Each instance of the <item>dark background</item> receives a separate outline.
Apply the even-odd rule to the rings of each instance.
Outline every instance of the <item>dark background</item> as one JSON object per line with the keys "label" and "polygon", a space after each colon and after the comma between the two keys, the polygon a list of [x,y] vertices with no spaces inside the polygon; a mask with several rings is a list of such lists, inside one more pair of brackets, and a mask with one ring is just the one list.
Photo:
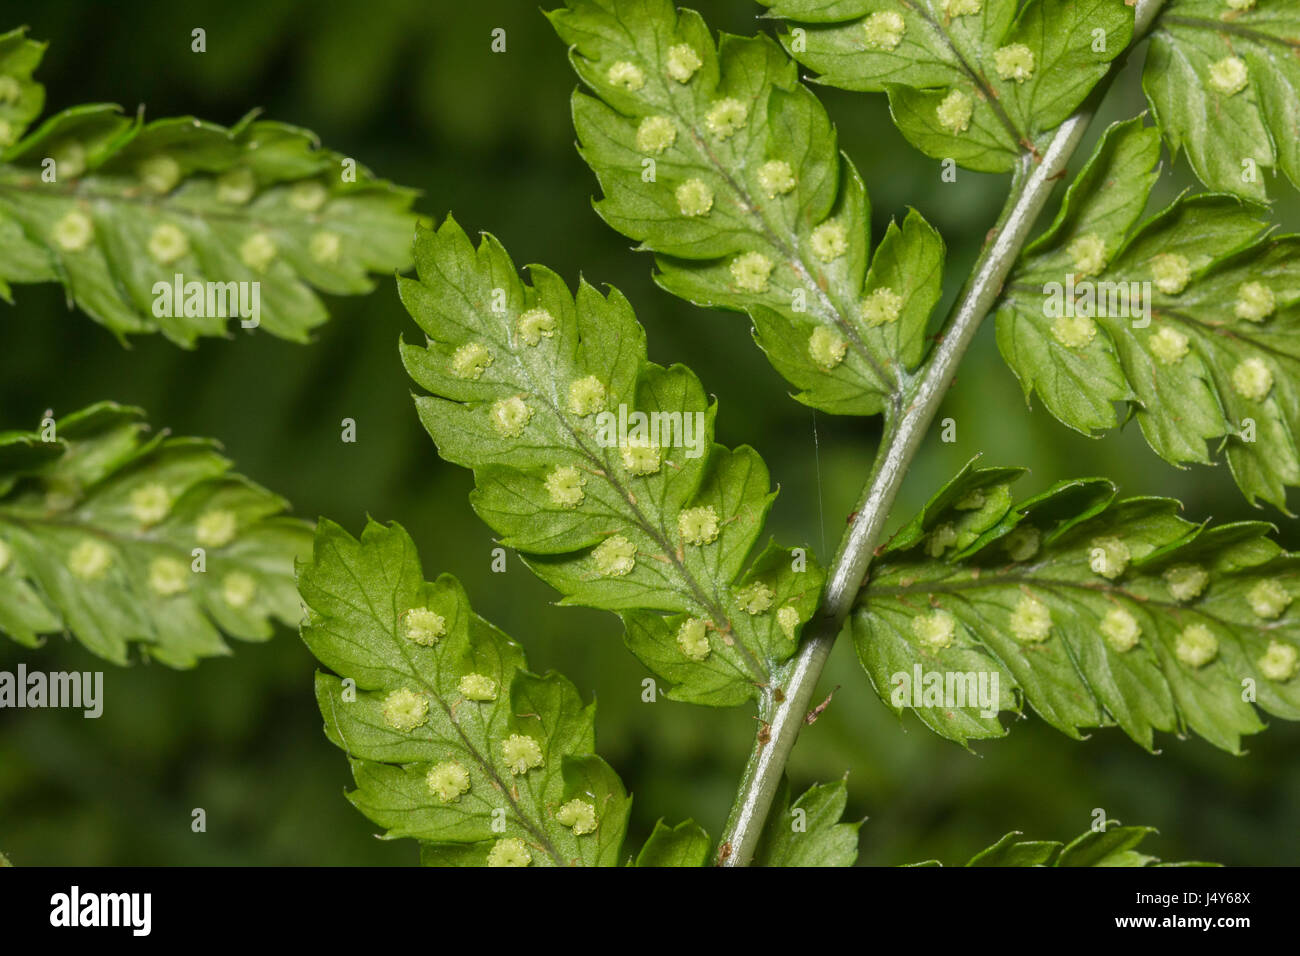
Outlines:
{"label": "dark background", "polygon": [[[99,4],[1,2],[0,30],[24,23],[51,45],[38,78],[48,85],[47,113],[82,102],[114,101],[157,117],[189,113],[229,125],[251,107],[318,132],[323,142],[397,182],[422,189],[419,211],[497,234],[515,258],[622,288],[647,328],[653,361],[688,361],[719,400],[718,440],[757,447],[781,486],[772,528],[785,544],[806,542],[827,559],[866,474],[878,433],[875,421],[817,415],[797,404],[754,346],[741,316],[698,310],[659,291],[650,280],[651,260],[601,223],[589,205],[595,178],[575,153],[567,103],[575,82],[562,47],[534,3],[523,1],[317,3],[145,0]],[[62,414],[105,397],[145,407],[156,426],[220,439],[243,472],[290,499],[301,516],[328,515],[358,533],[366,515],[403,522],[421,547],[427,577],[446,570],[462,578],[477,609],[524,643],[535,670],[560,669],[599,701],[598,745],[635,794],[631,839],[640,840],[658,817],[699,819],[716,838],[754,732],[751,714],[639,699],[644,669],[624,650],[613,614],[550,606],[553,595],[512,557],[508,574],[489,574],[491,535],[467,507],[470,474],[443,462],[416,419],[395,343],[415,328],[384,277],[371,297],[330,300],[332,319],[308,347],[245,334],[183,352],[157,336],[136,338],[126,351],[102,328],[66,306],[56,285],[17,287],[15,307],[0,305],[0,428],[34,427],[47,407]],[[0,846],[16,864],[413,864],[414,841],[383,842],[342,796],[350,781],[344,757],[324,739],[312,694],[313,658],[287,628],[266,645],[235,645],[233,655],[182,673],[146,663],[115,670],[61,637],[34,653],[0,639],[0,668],[105,669],[106,713],[94,723],[68,711],[0,712]],[[1232,864],[1291,864],[1300,859],[1300,728],[1279,722],[1236,758],[1195,739],[1162,738],[1153,757],[1113,729],[1073,742],[1029,715],[1005,738],[964,751],[906,718],[900,725],[873,696],[847,642],[840,642],[822,681],[835,702],[802,737],[789,767],[797,787],[850,772],[850,818],[861,819],[864,863],[960,860],[1014,828],[1040,839],[1067,839],[1089,826],[1092,808],[1163,831],[1148,847],[1166,859],[1210,859]],[[1033,468],[1017,489],[1026,496],[1063,477],[1110,475],[1128,493],[1178,496],[1192,519],[1262,517],[1279,522],[1285,544],[1296,545],[1296,522],[1246,506],[1223,467],[1177,471],[1154,458],[1134,426],[1092,441],[1025,404],[986,323],[939,415],[957,419],[958,443],[927,442],[909,476],[894,522],[904,517],[970,456]],[[883,96],[823,92],[871,194],[875,235],[912,204],[943,232],[949,248],[946,310],[1001,205],[1008,178],[961,172],[955,185],[940,183],[939,164],[910,149],[890,123]],[[751,0],[706,0],[698,5],[713,27],[749,35],[768,26]],[[1146,107],[1132,67],[1114,87],[1105,119],[1128,117]],[[1295,191],[1281,179],[1272,186],[1283,228],[1297,223]],[[1192,184],[1181,159],[1157,189],[1161,202]],[[339,442],[341,418],[358,421],[358,443]],[[190,53],[192,28],[207,29],[207,53]],[[489,52],[493,28],[507,29],[507,53]],[[206,808],[208,832],[191,833],[191,809]]]}

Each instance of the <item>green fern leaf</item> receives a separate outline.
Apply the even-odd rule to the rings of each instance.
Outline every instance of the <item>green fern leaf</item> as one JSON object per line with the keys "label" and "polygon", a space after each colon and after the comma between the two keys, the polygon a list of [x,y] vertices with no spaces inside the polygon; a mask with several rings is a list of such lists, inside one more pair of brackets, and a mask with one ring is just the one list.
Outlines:
{"label": "green fern leaf", "polygon": [[21,139],[27,128],[40,114],[43,108],[45,95],[43,86],[31,78],[44,54],[46,44],[28,39],[26,28],[20,28],[0,35],[0,149],[4,149]]}
{"label": "green fern leaf", "polygon": [[[70,300],[118,336],[159,331],[181,346],[192,347],[200,336],[224,335],[232,320],[301,342],[328,317],[316,291],[337,295],[365,294],[374,287],[369,274],[408,268],[414,192],[378,180],[348,157],[320,148],[311,132],[247,116],[230,129],[188,117],[144,122],[109,104],[78,106],[52,116],[24,138],[0,143],[0,295],[10,300],[10,283],[59,281]],[[19,131],[40,111],[41,93],[29,76],[43,48],[16,32],[0,36],[0,134]]]}
{"label": "green fern leaf", "polygon": [[1031,0],[1017,13],[1017,0],[763,0],[778,17],[804,22],[781,35],[782,42],[801,63],[820,73],[819,82],[850,90],[887,91],[895,124],[910,142],[927,155],[984,172],[1008,172],[1022,153],[1037,153],[1036,143],[1075,111],[1131,40],[1134,12],[1121,0]]}
{"label": "green fern leaf", "polygon": [[1300,720],[1300,622],[1290,608],[1300,588],[1297,560],[1267,538],[1272,526],[1259,522],[1196,526],[1176,516],[1180,504],[1164,497],[1115,500],[1115,488],[1105,479],[1072,480],[1011,506],[1008,470],[966,466],[876,561],[852,618],[859,658],[880,698],[898,713],[910,708],[932,731],[961,743],[1005,734],[998,712],[1019,710],[1025,701],[1046,721],[1076,739],[1084,728],[1116,725],[1145,748],[1154,749],[1154,732],[1196,733],[1222,749],[1240,753],[1241,737],[1264,729],[1255,708],[1285,719]]}
{"label": "green fern leaf", "polygon": [[262,641],[272,636],[271,619],[295,625],[299,617],[292,562],[309,547],[310,527],[282,515],[287,502],[236,474],[212,441],[148,434],[140,410],[102,402],[45,425],[39,432],[0,432],[0,628],[23,646],[39,646],[44,635],[67,631],[97,656],[125,665],[132,643],[144,654],[176,668],[190,667],[203,658],[230,653],[221,632],[243,640]]}
{"label": "green fern leaf", "polygon": [[632,652],[670,684],[674,698],[722,706],[760,698],[776,664],[793,655],[801,628],[817,607],[824,574],[809,555],[769,545],[750,560],[774,496],[765,464],[752,448],[727,449],[712,443],[714,410],[696,376],[681,364],[665,368],[647,362],[644,331],[617,289],[605,296],[583,281],[575,298],[557,275],[541,266],[529,266],[532,286],[524,286],[506,252],[491,235],[476,248],[450,217],[437,231],[418,230],[415,257],[419,280],[399,279],[402,300],[427,337],[426,345],[402,344],[403,361],[414,381],[434,394],[415,399],[420,417],[445,459],[475,470],[474,508],[508,547],[519,549],[530,569],[565,595],[562,601],[620,612]]}
{"label": "green fern leaf", "polygon": [[401,526],[368,523],[359,541],[331,521],[319,521],[312,558],[299,567],[299,588],[309,614],[300,633],[313,654],[339,676],[318,672],[315,690],[329,739],[348,754],[357,788],[347,797],[368,818],[385,828],[385,838],[411,837],[420,841],[422,863],[437,866],[617,865],[631,802],[613,769],[593,753],[595,704],[584,705],[573,683],[554,672],[541,677],[528,672],[522,648],[472,611],[460,583],[448,574],[426,583],[414,544]]}
{"label": "green fern leaf", "polygon": [[549,15],[560,37],[571,43],[574,68],[599,98],[575,92],[572,110],[583,156],[597,174],[605,196],[595,206],[609,225],[659,254],[657,280],[665,289],[693,302],[747,313],[753,320],[756,339],[778,371],[799,389],[797,400],[837,414],[874,414],[893,403],[926,350],[929,314],[940,298],[944,247],[939,235],[913,210],[890,228],[872,257],[867,193],[852,163],[838,154],[834,128],[818,99],[797,81],[795,66],[770,39],[723,36],[717,46],[697,12],[674,9],[669,0],[570,0],[568,7]]}
{"label": "green fern leaf", "polygon": [[[1155,857],[1139,852],[1138,847],[1146,837],[1157,832],[1153,827],[1121,826],[1113,821],[1101,830],[1090,830],[1066,845],[1053,841],[1025,841],[1018,839],[1024,834],[1013,830],[992,846],[975,855],[964,865],[970,867],[1089,867],[1214,866],[1218,864],[1196,862],[1162,863]],[[938,860],[930,860],[912,866],[942,866]]]}
{"label": "green fern leaf", "polygon": [[[1294,437],[1300,428],[1300,239],[1272,234],[1259,209],[1222,194],[1186,195],[1135,228],[1147,200],[1159,154],[1158,134],[1137,119],[1112,126],[1070,189],[1055,223],[1030,246],[1008,282],[996,316],[999,348],[1028,396],[1035,391],[1056,418],[1087,435],[1119,425],[1116,403],[1127,405],[1154,451],[1171,464],[1211,462],[1206,441],[1221,443],[1235,480],[1250,501],[1261,498],[1285,509],[1286,488],[1300,483],[1300,454]],[[1074,316],[1063,312],[1071,284],[1077,290]]]}
{"label": "green fern leaf", "polygon": [[1266,199],[1265,169],[1280,169],[1294,185],[1300,186],[1300,142],[1295,121],[1300,107],[1300,9],[1293,3],[1267,2],[1257,5],[1255,0],[1169,0],[1155,24],[1143,74],[1143,88],[1172,153],[1183,149],[1194,172],[1208,187],[1257,200]]}
{"label": "green fern leaf", "polygon": [[841,819],[847,802],[847,783],[842,779],[826,785],[813,785],[791,805],[788,779],[782,781],[755,854],[754,865],[774,867],[845,867],[855,865],[858,853],[858,832],[862,823],[842,823]]}
{"label": "green fern leaf", "polygon": [[673,827],[668,826],[661,820],[656,822],[654,829],[635,860],[635,867],[700,867],[706,864],[711,843],[706,832],[692,821],[686,821]]}

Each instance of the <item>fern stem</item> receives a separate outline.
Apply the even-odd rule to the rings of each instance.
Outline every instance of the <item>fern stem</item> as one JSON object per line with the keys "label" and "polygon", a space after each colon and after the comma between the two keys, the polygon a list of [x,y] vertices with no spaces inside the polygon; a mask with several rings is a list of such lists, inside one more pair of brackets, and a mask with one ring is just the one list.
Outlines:
{"label": "fern stem", "polygon": [[[842,539],[831,566],[818,616],[810,621],[799,653],[776,673],[760,710],[760,728],[720,842],[717,863],[724,866],[746,866],[751,862],[798,733],[806,721],[816,686],[837,635],[843,628],[878,545],[901,484],[952,381],[961,358],[1002,291],[1004,283],[1054,187],[1083,138],[1108,85],[1126,61],[1127,54],[1116,61],[1106,79],[1079,110],[1060,125],[1037,163],[1031,154],[1023,154],[1014,170],[1008,198],[963,290],[941,340],[925,367],[907,386],[896,414],[886,414],[881,444],[853,521]],[[1131,51],[1148,31],[1165,0],[1137,0]]]}

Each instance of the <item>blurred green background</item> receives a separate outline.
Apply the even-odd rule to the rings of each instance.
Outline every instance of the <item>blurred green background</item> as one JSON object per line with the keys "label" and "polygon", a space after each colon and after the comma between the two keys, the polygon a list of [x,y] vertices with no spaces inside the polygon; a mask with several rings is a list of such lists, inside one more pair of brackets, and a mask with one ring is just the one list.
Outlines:
{"label": "blurred green background", "polygon": [[[692,308],[654,287],[650,259],[602,224],[589,205],[595,179],[576,154],[567,103],[575,83],[562,46],[530,0],[310,2],[124,0],[113,4],[9,3],[0,30],[23,23],[51,44],[39,76],[48,86],[48,111],[95,100],[146,106],[150,117],[191,114],[229,125],[251,107],[317,131],[324,143],[423,193],[419,210],[497,234],[519,263],[542,261],[570,279],[615,284],[629,296],[648,332],[652,360],[689,362],[719,400],[718,440],[755,445],[782,487],[773,515],[775,535],[829,557],[867,471],[878,433],[875,422],[816,415],[796,403],[753,345],[742,317]],[[105,397],[145,407],[156,426],[220,439],[243,472],[290,499],[301,516],[328,515],[358,533],[366,515],[402,522],[419,543],[428,577],[447,570],[462,578],[478,611],[524,643],[535,670],[560,669],[599,701],[598,745],[635,795],[631,838],[641,840],[657,818],[695,817],[717,836],[754,731],[751,714],[640,700],[644,669],[622,648],[620,623],[611,614],[550,606],[553,595],[512,557],[506,575],[489,573],[491,535],[468,508],[469,473],[442,462],[417,421],[395,345],[414,330],[388,279],[370,297],[329,301],[333,317],[309,347],[252,334],[182,352],[158,336],[135,339],[125,352],[99,325],[66,307],[58,287],[18,287],[16,307],[0,306],[0,428],[34,427],[46,407],[62,414]],[[24,660],[45,670],[105,668],[106,713],[92,724],[71,711],[0,711],[0,846],[18,864],[414,864],[413,841],[384,842],[342,796],[350,782],[345,760],[324,738],[312,694],[313,661],[295,634],[284,629],[267,645],[235,645],[233,655],[182,673],[147,664],[113,670],[61,637],[34,653],[0,639],[0,670]],[[900,725],[873,696],[847,642],[841,642],[822,681],[835,702],[801,738],[790,768],[796,787],[850,773],[850,818],[865,818],[862,862],[892,865],[932,857],[959,861],[1014,828],[1041,839],[1067,839],[1089,826],[1091,810],[1162,830],[1148,848],[1166,859],[1210,859],[1232,864],[1295,864],[1300,854],[1300,727],[1279,722],[1236,758],[1197,740],[1159,739],[1160,755],[1148,755],[1114,729],[1072,742],[1029,715],[1007,737],[964,752],[907,718]],[[1223,467],[1177,471],[1152,456],[1134,426],[1095,441],[1070,433],[1040,410],[1028,410],[985,325],[939,415],[957,420],[957,443],[927,442],[910,474],[893,521],[902,520],[970,456],[1033,468],[1017,489],[1025,495],[1081,473],[1113,476],[1127,493],[1179,496],[1192,519],[1261,517],[1244,503]],[[872,196],[875,234],[913,205],[943,232],[949,247],[946,309],[999,210],[1008,179],[965,172],[944,185],[938,164],[909,148],[889,122],[884,97],[825,91],[824,97]],[[748,35],[768,27],[753,0],[706,0],[698,5],[714,28]],[[1106,120],[1145,108],[1132,66],[1113,89]],[[1279,180],[1277,218],[1288,229],[1298,222],[1294,190]],[[1192,184],[1180,160],[1158,189],[1162,201]],[[1297,522],[1268,510],[1288,546],[1297,546]],[[358,422],[357,444],[339,442],[341,418]],[[190,53],[192,28],[207,29],[207,53]],[[506,28],[507,53],[489,52],[491,30]],[[207,810],[207,833],[190,832],[191,809]]]}

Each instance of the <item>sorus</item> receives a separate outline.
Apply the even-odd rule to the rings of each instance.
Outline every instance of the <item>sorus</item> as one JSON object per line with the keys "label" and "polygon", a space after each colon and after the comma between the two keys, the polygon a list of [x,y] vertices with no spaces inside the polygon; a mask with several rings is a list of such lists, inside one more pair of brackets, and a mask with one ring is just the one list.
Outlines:
{"label": "sorus", "polygon": [[514,775],[520,775],[543,765],[544,759],[540,745],[532,736],[513,734],[500,743],[502,756],[509,771]]}
{"label": "sorus", "polygon": [[894,11],[883,11],[874,13],[863,22],[864,39],[868,48],[875,50],[892,51],[899,45],[906,29],[906,25],[902,16]]}
{"label": "sorus", "polygon": [[1040,547],[1041,533],[1036,527],[1029,525],[1019,525],[1008,534],[1004,540],[1003,545],[1012,561],[1018,562],[1027,561],[1036,555]]}
{"label": "sorus", "polygon": [[248,606],[257,595],[257,583],[249,574],[239,571],[233,571],[224,576],[222,583],[222,598],[230,606],[237,609],[241,609]]}
{"label": "sorus", "polygon": [[162,194],[170,192],[180,181],[182,173],[179,163],[172,157],[165,154],[155,154],[139,161],[136,165],[136,174],[145,186],[155,193]]}
{"label": "sorus", "polygon": [[843,223],[835,220],[830,220],[819,225],[812,232],[810,238],[810,244],[815,255],[824,262],[831,262],[843,255],[848,250],[848,241],[847,230]]}
{"label": "sorus", "polygon": [[677,202],[679,211],[684,215],[690,217],[696,217],[708,214],[714,204],[714,193],[710,186],[699,178],[692,178],[677,186],[674,194]]}
{"label": "sorus", "polygon": [[769,611],[774,602],[775,595],[771,587],[760,581],[756,581],[737,591],[735,596],[737,605],[743,610],[751,615],[755,615]]}
{"label": "sorus", "polygon": [[1148,338],[1148,348],[1156,359],[1165,365],[1173,365],[1183,360],[1189,353],[1189,337],[1168,326],[1164,326]]}
{"label": "sorus", "polygon": [[1013,635],[1023,643],[1041,643],[1049,637],[1052,627],[1051,614],[1047,605],[1028,594],[1021,596],[1010,617],[1010,628]]}
{"label": "sorus", "polygon": [[641,69],[631,62],[625,61],[618,61],[610,66],[606,75],[608,81],[613,85],[618,86],[630,92],[636,92],[644,87],[644,75]]}
{"label": "sorus", "polygon": [[995,69],[1002,79],[1023,83],[1031,77],[1035,68],[1035,57],[1031,49],[1024,44],[1016,43],[997,49],[994,54]]}
{"label": "sorus", "polygon": [[545,479],[545,487],[552,503],[563,508],[575,508],[585,499],[584,487],[586,483],[586,477],[575,466],[557,466]]}
{"label": "sorus", "polygon": [[1135,617],[1123,608],[1113,607],[1105,615],[1099,628],[1111,648],[1119,653],[1126,653],[1136,646],[1140,637],[1141,629]]}
{"label": "sorus", "polygon": [[1130,550],[1122,540],[1112,536],[1092,539],[1089,554],[1089,565],[1093,572],[1112,581],[1125,571],[1132,556]]}
{"label": "sorus", "polygon": [[424,607],[406,609],[402,616],[403,633],[406,639],[421,646],[434,646],[446,633],[446,622],[444,616]]}
{"label": "sorus", "polygon": [[481,702],[496,700],[497,694],[497,682],[489,676],[477,673],[470,673],[461,677],[458,683],[458,691],[465,699]]}
{"label": "sorus", "polygon": [[133,518],[140,524],[147,527],[157,524],[166,517],[172,506],[172,496],[166,487],[158,483],[148,483],[137,488],[130,494],[130,510]]}
{"label": "sorus", "polygon": [[1175,654],[1182,663],[1194,669],[1199,669],[1212,661],[1218,654],[1218,641],[1212,631],[1203,624],[1192,624],[1184,629],[1178,637],[1175,648]]}
{"label": "sorus", "polygon": [[969,127],[973,115],[974,103],[970,96],[958,89],[954,89],[936,106],[936,118],[941,127],[954,134],[964,133]]}
{"label": "sorus", "polygon": [[1275,578],[1267,578],[1256,583],[1247,594],[1247,600],[1256,616],[1270,620],[1278,618],[1292,602],[1293,598],[1280,581]]}
{"label": "sorus", "polygon": [[1249,81],[1249,74],[1245,61],[1235,56],[1228,56],[1211,65],[1209,72],[1209,85],[1224,96],[1232,96],[1245,89]]}
{"label": "sorus", "polygon": [[1276,301],[1273,291],[1261,282],[1249,281],[1239,286],[1234,312],[1237,317],[1252,322],[1262,322],[1276,310]]}
{"label": "sorus", "polygon": [[531,855],[526,844],[518,838],[509,837],[498,840],[489,852],[486,863],[490,867],[528,867],[531,862]]}
{"label": "sorus", "polygon": [[608,577],[625,575],[631,572],[635,566],[636,546],[626,537],[617,534],[611,536],[601,543],[593,550],[592,555],[597,571],[600,575]]}
{"label": "sorus", "polygon": [[1174,295],[1181,293],[1190,282],[1192,272],[1190,263],[1186,256],[1176,253],[1163,253],[1154,257],[1151,262],[1152,275],[1158,289],[1165,294]]}
{"label": "sorus", "polygon": [[105,545],[93,538],[85,538],[70,551],[67,561],[68,567],[73,575],[84,580],[96,580],[104,576],[113,563],[113,555]]}
{"label": "sorus", "polygon": [[744,125],[747,119],[748,109],[744,103],[737,99],[729,97],[717,101],[713,104],[706,116],[706,124],[711,132],[720,139],[728,139]]}
{"label": "sorus", "polygon": [[644,153],[660,154],[673,145],[676,139],[677,133],[673,121],[667,116],[656,115],[645,117],[639,125],[636,135],[636,146]]}
{"label": "sorus", "polygon": [[904,299],[890,287],[881,287],[868,295],[861,308],[861,315],[863,320],[868,327],[874,327],[895,322],[900,317]]}
{"label": "sorus", "polygon": [[490,419],[495,430],[504,437],[515,438],[520,436],[533,415],[533,410],[519,395],[496,401],[490,409]]}
{"label": "sorus", "polygon": [[771,160],[763,164],[759,169],[757,175],[758,182],[765,193],[771,198],[789,193],[794,190],[796,183],[794,173],[789,163],[783,160]]}
{"label": "sorus", "polygon": [[582,835],[592,833],[597,827],[597,819],[594,804],[580,799],[573,799],[561,805],[555,814],[556,821],[564,826],[571,828],[574,835]]}
{"label": "sorus", "polygon": [[746,291],[760,293],[767,291],[771,273],[774,267],[772,261],[766,256],[760,253],[751,251],[740,255],[731,262],[730,271],[737,286]]}
{"label": "sorus", "polygon": [[666,62],[666,68],[669,76],[678,82],[683,84],[687,83],[702,65],[702,61],[698,53],[688,44],[682,43],[670,47]]}
{"label": "sorus", "polygon": [[494,359],[489,349],[481,343],[471,342],[459,346],[453,354],[450,367],[453,375],[458,378],[472,381],[478,380],[486,369],[492,365]]}
{"label": "sorus", "polygon": [[702,661],[708,657],[711,649],[707,636],[706,623],[701,618],[688,618],[679,626],[676,637],[677,644],[684,656],[695,661]]}
{"label": "sorus", "polygon": [[955,621],[951,614],[942,610],[936,610],[931,613],[914,617],[911,623],[911,629],[918,642],[927,648],[936,650],[946,648],[952,644],[955,633]]}
{"label": "sorus", "polygon": [[470,777],[463,765],[456,761],[445,761],[432,766],[426,775],[426,784],[430,792],[436,796],[444,803],[455,802],[470,789]]}
{"label": "sorus", "polygon": [[808,351],[811,358],[819,365],[828,370],[835,368],[841,363],[847,351],[848,345],[847,341],[835,330],[825,326],[819,326],[814,329],[809,338]]}
{"label": "sorus", "polygon": [[527,346],[537,346],[543,337],[549,338],[553,336],[556,324],[556,320],[548,310],[541,308],[534,308],[523,313],[518,317],[517,329],[519,336]]}
{"label": "sorus", "polygon": [[719,534],[719,523],[717,513],[712,506],[707,505],[684,510],[679,514],[678,523],[679,532],[684,542],[691,545],[702,545],[714,542]]}
{"label": "sorus", "polygon": [[381,707],[381,713],[386,723],[394,729],[403,732],[410,732],[427,723],[429,704],[427,698],[407,688],[400,688],[390,692],[386,697]]}
{"label": "sorus", "polygon": [[148,583],[151,590],[164,598],[188,591],[190,571],[184,563],[173,558],[159,557],[150,562],[148,574]]}
{"label": "sorus", "polygon": [[1209,574],[1201,566],[1193,564],[1179,564],[1166,569],[1162,576],[1170,594],[1177,602],[1187,602],[1199,597],[1209,582]]}

